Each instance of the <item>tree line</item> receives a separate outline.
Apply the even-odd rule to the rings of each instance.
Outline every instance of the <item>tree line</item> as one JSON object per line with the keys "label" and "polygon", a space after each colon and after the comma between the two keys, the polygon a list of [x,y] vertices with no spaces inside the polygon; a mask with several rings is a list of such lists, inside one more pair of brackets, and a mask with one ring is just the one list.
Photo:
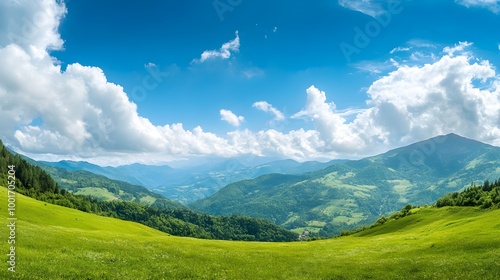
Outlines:
{"label": "tree line", "polygon": [[472,185],[461,192],[456,192],[448,194],[438,200],[436,204],[437,207],[452,206],[475,206],[480,207],[485,209],[492,208],[500,208],[500,179],[490,183],[487,179],[481,186]]}
{"label": "tree line", "polygon": [[[460,192],[456,192],[450,193],[438,199],[435,205],[438,208],[449,206],[468,207],[479,207],[485,209],[500,209],[500,179],[493,182],[486,180],[480,187],[474,184]],[[408,204],[399,211],[394,213],[388,217],[382,216],[377,221],[370,225],[363,226],[352,230],[343,230],[340,235],[343,236],[351,235],[369,229],[382,225],[392,220],[396,220],[412,214],[412,209],[417,207]]]}

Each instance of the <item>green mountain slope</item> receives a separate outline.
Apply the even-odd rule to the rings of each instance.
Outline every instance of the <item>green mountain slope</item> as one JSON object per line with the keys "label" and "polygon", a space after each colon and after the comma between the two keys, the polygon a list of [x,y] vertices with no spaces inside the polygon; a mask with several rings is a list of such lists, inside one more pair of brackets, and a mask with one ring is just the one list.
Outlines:
{"label": "green mountain slope", "polygon": [[14,155],[7,150],[0,140],[0,170],[6,170],[0,174],[0,185],[15,184],[16,192],[47,202],[96,214],[118,218],[125,220],[137,222],[173,235],[213,239],[260,241],[293,241],[297,239],[298,235],[282,228],[266,220],[238,216],[224,217],[216,217],[196,212],[186,209],[169,209],[165,207],[159,208],[133,202],[120,200],[106,201],[98,200],[92,197],[81,195],[75,195],[59,187],[51,177],[39,167],[30,164],[19,155]]}
{"label": "green mountain slope", "polygon": [[166,198],[159,194],[153,192],[142,186],[130,184],[130,183],[110,179],[104,176],[81,170],[77,171],[67,170],[63,168],[54,167],[32,161],[33,163],[41,168],[49,174],[56,182],[60,187],[77,195],[85,195],[94,197],[100,200],[108,201],[119,200],[134,202],[164,209],[170,209],[187,208],[179,203]]}
{"label": "green mountain slope", "polygon": [[[475,208],[424,208],[409,216],[351,236],[311,242],[277,243],[239,242],[204,240],[171,236],[138,224],[94,215],[34,200],[17,194],[16,249],[16,273],[7,271],[7,263],[0,271],[0,279],[234,279],[451,279],[497,279],[500,269],[500,210],[482,210]],[[0,205],[0,219],[7,220],[6,203]],[[7,201],[6,189],[0,186],[0,201]],[[10,250],[8,242],[1,242],[0,249],[7,254]],[[3,237],[9,234],[7,226],[0,230]]]}
{"label": "green mountain slope", "polygon": [[302,163],[292,160],[279,160],[257,164],[260,160],[254,159],[249,161],[249,165],[245,165],[236,159],[225,160],[215,159],[203,164],[175,169],[168,166],[156,166],[137,164],[114,167],[103,167],[86,162],[67,161],[53,162],[39,162],[35,163],[50,172],[47,166],[62,168],[71,171],[87,171],[116,180],[127,182],[134,185],[140,185],[173,200],[184,203],[191,203],[197,200],[207,197],[228,184],[238,181],[255,178],[265,174],[273,173],[290,174],[298,174],[316,171],[338,163],[346,162],[343,160],[335,160],[324,163],[312,161]]}
{"label": "green mountain slope", "polygon": [[380,216],[399,210],[408,203],[420,205],[433,203],[438,198],[449,192],[460,190],[475,180],[494,179],[500,177],[500,148],[488,145],[452,134],[434,138],[376,156],[356,161],[350,161],[332,166],[322,170],[302,176],[296,176],[290,181],[286,181],[282,175],[276,174],[268,175],[252,180],[238,182],[228,185],[213,195],[190,205],[195,209],[208,213],[219,215],[245,215],[267,219],[301,234],[305,230],[325,236],[337,235],[342,229],[358,227],[363,224],[370,224]]}

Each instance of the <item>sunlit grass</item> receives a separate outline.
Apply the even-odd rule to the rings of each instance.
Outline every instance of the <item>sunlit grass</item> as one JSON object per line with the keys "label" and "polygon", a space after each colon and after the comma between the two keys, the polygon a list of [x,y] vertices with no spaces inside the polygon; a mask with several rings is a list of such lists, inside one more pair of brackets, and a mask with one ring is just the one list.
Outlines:
{"label": "sunlit grass", "polygon": [[[497,279],[500,272],[500,211],[469,208],[424,208],[405,218],[347,237],[310,242],[273,243],[217,241],[174,237],[138,224],[89,214],[41,202],[17,195],[17,240],[16,247],[17,259],[16,274],[9,273],[5,262],[0,274],[0,279],[233,279]],[[7,216],[6,189],[0,187],[0,217],[6,221]],[[9,246],[4,239],[1,249],[6,260]],[[7,227],[1,230],[2,237],[7,235]]]}
{"label": "sunlit grass", "polygon": [[76,195],[82,195],[91,196],[96,198],[100,200],[103,200],[108,201],[116,199],[116,195],[110,192],[107,189],[103,188],[91,187],[87,187],[85,188],[81,188],[76,192],[73,193]]}

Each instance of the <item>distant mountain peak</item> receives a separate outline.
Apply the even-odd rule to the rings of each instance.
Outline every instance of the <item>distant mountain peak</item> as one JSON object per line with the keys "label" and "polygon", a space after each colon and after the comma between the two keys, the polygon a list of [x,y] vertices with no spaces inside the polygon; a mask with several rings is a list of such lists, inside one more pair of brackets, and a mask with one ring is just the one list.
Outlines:
{"label": "distant mountain peak", "polygon": [[450,133],[443,136],[449,137],[453,137],[466,138],[464,137],[454,133]]}
{"label": "distant mountain peak", "polygon": [[491,145],[453,133],[448,133],[450,134],[436,136],[431,138],[398,148],[391,150],[386,153],[376,156],[377,157],[389,154],[405,152],[416,153],[420,152],[426,154],[433,153],[437,150],[440,150],[441,152],[456,153],[458,148],[463,151],[466,150],[473,150],[481,148],[493,147]]}
{"label": "distant mountain peak", "polygon": [[442,140],[442,142],[450,140],[459,141],[461,141],[473,143],[479,143],[483,145],[487,145],[490,146],[490,145],[474,139],[469,138],[459,135],[455,133],[448,133],[450,134],[436,136],[427,140],[422,141],[424,142],[426,141],[430,141],[441,142],[438,140]]}

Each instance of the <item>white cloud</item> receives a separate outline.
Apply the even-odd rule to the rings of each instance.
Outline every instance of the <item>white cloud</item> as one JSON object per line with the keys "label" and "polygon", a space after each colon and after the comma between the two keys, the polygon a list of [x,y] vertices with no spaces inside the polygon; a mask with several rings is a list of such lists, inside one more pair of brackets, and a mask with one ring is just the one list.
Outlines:
{"label": "white cloud", "polygon": [[265,74],[263,70],[259,68],[254,67],[242,71],[243,76],[249,79],[262,76]]}
{"label": "white cloud", "polygon": [[412,39],[408,41],[407,44],[413,48],[430,48],[435,49],[436,47],[436,45],[434,43],[427,40],[417,39]]}
{"label": "white cloud", "polygon": [[412,48],[406,47],[395,47],[397,48],[393,48],[390,52],[390,54],[392,54],[398,52],[405,52],[410,50]]}
{"label": "white cloud", "polygon": [[5,46],[12,43],[17,45],[24,49],[30,56],[40,59],[48,56],[48,50],[57,50],[62,49],[63,41],[58,32],[58,28],[61,20],[66,14],[66,8],[62,1],[57,1],[46,0],[42,1],[21,1],[17,2],[9,1],[0,1],[0,34],[0,46]]}
{"label": "white cloud", "polygon": [[355,153],[363,144],[361,140],[353,131],[352,125],[346,123],[346,119],[334,111],[336,107],[334,102],[326,103],[326,93],[318,89],[314,86],[312,86],[306,90],[307,96],[307,100],[305,108],[291,117],[294,118],[303,118],[310,119],[314,122],[315,127],[319,134],[322,141],[324,141],[326,150],[330,150],[343,153]]}
{"label": "white cloud", "polygon": [[[413,141],[451,132],[492,143],[499,143],[500,132],[498,128],[500,123],[500,116],[496,108],[500,108],[500,99],[496,74],[492,65],[486,60],[476,62],[463,48],[461,54],[455,55],[460,50],[454,49],[434,63],[410,67],[404,66],[373,83],[368,91],[370,99],[367,103],[373,107],[367,112],[367,116],[380,131],[379,137],[394,145],[402,141]],[[480,89],[474,86],[478,82],[482,82],[485,89]]]}
{"label": "white cloud", "polygon": [[398,65],[398,69],[374,82],[368,90],[369,97],[367,101],[368,109],[354,111],[356,116],[351,122],[347,122],[344,114],[340,113],[333,102],[327,102],[325,93],[314,87],[307,89],[308,98],[305,108],[293,116],[294,118],[307,117],[313,121],[326,149],[341,154],[355,153],[364,154],[375,151],[380,147],[390,148],[439,135],[452,132],[489,143],[500,145],[500,137],[500,91],[498,87],[500,81],[494,67],[487,61],[474,58],[468,50],[470,43],[459,43],[458,45],[444,49],[445,55],[434,62],[421,65]]}
{"label": "white cloud", "polygon": [[380,2],[381,1],[375,0],[338,0],[339,5],[347,9],[357,11],[370,16],[375,17],[383,13],[384,11]]}
{"label": "white cloud", "polygon": [[[121,86],[108,82],[101,68],[83,66],[77,63],[67,65],[64,72],[60,66],[54,63],[55,59],[49,55],[48,50],[63,47],[57,29],[60,19],[65,12],[64,5],[57,5],[55,1],[42,0],[40,1],[24,1],[10,5],[2,4],[3,21],[11,24],[1,26],[0,39],[0,131],[0,137],[20,151],[35,154],[45,154],[74,155],[82,157],[118,157],[135,153],[161,153],[165,156],[203,154],[232,155],[234,152],[225,139],[204,131],[198,127],[190,131],[183,128],[182,124],[155,126],[147,119],[138,114],[136,104],[130,101]],[[24,30],[24,21],[33,18],[36,25],[35,33],[18,33]],[[23,34],[26,41],[18,41],[19,37],[8,34]],[[42,19],[46,15],[54,17]]]}
{"label": "white cloud", "polygon": [[320,138],[325,144],[324,150],[341,154],[364,154],[379,151],[380,147],[391,148],[451,132],[496,145],[500,145],[500,90],[498,86],[500,82],[493,66],[488,61],[475,59],[466,49],[468,44],[459,44],[460,47],[451,47],[443,57],[433,63],[417,66],[402,65],[396,70],[374,82],[368,90],[369,97],[367,101],[368,109],[355,111],[356,116],[351,122],[347,122],[344,114],[338,112],[334,103],[326,101],[326,94],[313,86],[307,90],[308,99],[305,108],[292,118],[308,118],[313,121]]}
{"label": "white cloud", "polygon": [[345,109],[347,110],[342,110],[337,112],[338,115],[342,117],[356,116],[357,115],[362,113],[366,111],[366,109]]}
{"label": "white cloud", "polygon": [[459,43],[452,47],[447,46],[447,47],[444,48],[443,51],[450,56],[453,56],[456,52],[463,53],[464,53],[464,49],[465,50],[472,45],[472,43],[466,42],[459,42]]}
{"label": "white cloud", "polygon": [[235,34],[235,38],[232,40],[228,42],[223,44],[219,50],[207,50],[202,53],[200,59],[195,59],[194,58],[193,63],[202,63],[208,60],[219,58],[223,59],[227,59],[231,57],[232,53],[237,52],[239,51],[240,43],[240,39],[237,31],[236,30]]}
{"label": "white cloud", "polygon": [[375,75],[379,76],[380,74],[385,73],[390,70],[394,68],[394,66],[398,63],[394,60],[392,59],[388,61],[362,61],[355,63],[352,64],[353,67],[363,72],[367,72],[371,74],[371,75]]}
{"label": "white cloud", "polygon": [[399,52],[408,52],[413,50],[416,49],[422,50],[423,49],[436,49],[437,47],[434,43],[426,40],[418,39],[411,39],[406,42],[405,46],[399,46],[394,48],[390,51],[390,55]]}
{"label": "white cloud", "polygon": [[283,113],[277,109],[272,106],[272,105],[265,101],[258,101],[260,102],[255,102],[252,106],[256,108],[261,111],[270,113],[274,116],[274,120],[277,121],[281,121],[285,119],[285,117]]}
{"label": "white cloud", "polygon": [[499,13],[500,11],[500,1],[498,0],[456,0],[456,3],[468,7],[466,8],[475,7],[480,7],[485,8],[489,10],[494,13]]}
{"label": "white cloud", "polygon": [[231,111],[230,110],[222,109],[220,111],[221,120],[223,120],[232,125],[236,127],[240,126],[243,121],[244,121],[244,117],[242,116],[238,116]]}
{"label": "white cloud", "polygon": [[[156,126],[138,113],[136,104],[130,101],[121,86],[108,82],[106,76],[100,68],[84,66],[77,63],[69,64],[64,71],[47,52],[53,48],[63,48],[56,29],[65,10],[54,1],[41,0],[37,1],[23,1],[11,6],[2,5],[2,22],[20,22],[16,24],[1,25],[0,44],[0,138],[21,152],[33,155],[47,154],[55,157],[90,158],[104,162],[123,163],[136,161],[138,157],[158,162],[174,158],[207,155],[227,157],[246,154],[286,157],[301,160],[369,155],[440,134],[452,132],[500,146],[500,78],[491,62],[475,57],[468,49],[471,43],[460,43],[453,47],[445,48],[440,56],[424,64],[400,62],[392,64],[397,69],[377,80],[368,88],[367,108],[351,110],[337,109],[334,102],[328,101],[326,93],[313,86],[306,90],[307,100],[304,108],[293,116],[296,123],[298,118],[314,124],[315,129],[307,130],[299,128],[285,133],[271,129],[262,131],[236,130],[221,136],[205,131],[200,127],[189,130],[179,123]],[[54,16],[49,25],[39,24],[41,33],[26,37],[26,42],[9,41],[8,35],[19,30],[23,18],[29,18],[38,12]],[[234,126],[240,126],[244,118],[226,110],[220,110],[221,118]],[[277,119],[283,118],[279,111],[265,101],[254,103],[255,108],[271,113]],[[231,43],[225,49],[232,50]]]}
{"label": "white cloud", "polygon": [[[200,127],[191,131],[185,130],[181,124],[154,126],[149,120],[138,115],[136,105],[129,100],[122,87],[108,82],[101,69],[74,64],[68,65],[66,72],[61,72],[60,67],[53,65],[51,59],[35,60],[17,46],[11,45],[0,50],[0,98],[1,102],[0,109],[3,117],[0,121],[2,136],[21,147],[24,151],[36,153],[96,155],[107,153],[162,152],[166,154],[225,154],[228,150],[222,151],[224,140],[212,134],[203,132]],[[38,126],[31,125],[32,120],[39,117],[43,120],[43,124]]]}

